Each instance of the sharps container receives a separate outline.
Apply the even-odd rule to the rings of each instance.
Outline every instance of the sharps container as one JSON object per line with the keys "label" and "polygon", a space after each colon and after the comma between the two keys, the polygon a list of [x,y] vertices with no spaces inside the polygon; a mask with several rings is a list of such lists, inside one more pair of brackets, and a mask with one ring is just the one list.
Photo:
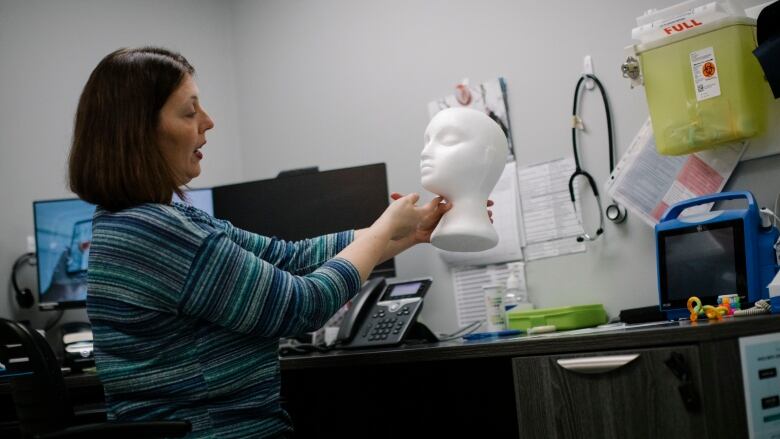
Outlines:
{"label": "sharps container", "polygon": [[629,48],[636,54],[646,94],[657,150],[662,155],[682,155],[753,137],[763,132],[767,123],[767,108],[771,93],[760,66],[752,52],[756,47],[755,20],[744,16],[744,12],[727,2],[706,2],[694,0],[659,11],[651,11],[637,19],[638,27],[633,29],[632,36],[641,42]]}

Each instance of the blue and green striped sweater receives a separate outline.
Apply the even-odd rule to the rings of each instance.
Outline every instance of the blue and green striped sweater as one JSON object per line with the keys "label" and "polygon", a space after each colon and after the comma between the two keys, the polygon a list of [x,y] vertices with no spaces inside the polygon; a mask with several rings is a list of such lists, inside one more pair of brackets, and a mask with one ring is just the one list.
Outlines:
{"label": "blue and green striped sweater", "polygon": [[292,243],[250,233],[189,206],[175,202],[171,205],[146,204],[113,213],[99,208],[95,213],[89,263],[87,309],[94,332],[97,370],[105,390],[110,420],[153,420],[186,419],[193,423],[192,437],[203,438],[264,437],[291,430],[291,421],[279,404],[280,376],[277,352],[279,338],[317,329],[360,288],[359,271],[347,260],[333,257],[351,242],[355,232],[349,231]]}

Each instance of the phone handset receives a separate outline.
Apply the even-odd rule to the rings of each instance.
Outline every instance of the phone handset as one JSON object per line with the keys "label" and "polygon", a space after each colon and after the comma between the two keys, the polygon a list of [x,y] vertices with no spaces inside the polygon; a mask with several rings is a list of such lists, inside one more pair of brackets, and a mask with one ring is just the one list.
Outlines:
{"label": "phone handset", "polygon": [[379,296],[385,288],[385,277],[376,277],[366,281],[362,287],[360,292],[351,300],[351,304],[341,324],[337,338],[337,342],[344,344],[352,340],[364,319],[366,314],[370,311],[372,306],[377,300]]}

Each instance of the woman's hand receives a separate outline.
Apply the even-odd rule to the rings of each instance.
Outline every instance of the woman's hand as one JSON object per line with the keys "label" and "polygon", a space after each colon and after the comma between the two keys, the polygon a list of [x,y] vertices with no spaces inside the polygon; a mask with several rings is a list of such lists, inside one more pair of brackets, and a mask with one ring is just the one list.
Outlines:
{"label": "woman's hand", "polygon": [[404,196],[397,194],[392,194],[399,196],[393,197],[393,201],[374,224],[372,227],[377,226],[388,231],[391,240],[399,240],[405,238],[413,233],[422,220],[424,213],[424,208],[420,208],[415,205],[419,198],[418,194],[414,193]]}
{"label": "woman's hand", "polygon": [[[448,202],[441,196],[437,196],[424,206],[417,208],[421,215],[421,219],[414,230],[407,236],[413,240],[413,244],[430,242],[432,232],[435,230],[444,214],[452,208],[452,204]],[[398,193],[392,193],[390,197],[394,200],[402,199],[404,196]],[[488,200],[487,204],[488,208],[494,204],[492,200]],[[488,209],[488,215],[492,223],[492,211]]]}
{"label": "woman's hand", "polygon": [[[445,213],[451,209],[451,203],[446,203],[443,197],[437,196],[432,200],[419,208],[420,214],[420,220],[416,225],[415,229],[410,232],[406,237],[411,238],[413,244],[430,242],[432,233]],[[398,193],[392,193],[390,197],[394,200],[402,199],[403,195]]]}

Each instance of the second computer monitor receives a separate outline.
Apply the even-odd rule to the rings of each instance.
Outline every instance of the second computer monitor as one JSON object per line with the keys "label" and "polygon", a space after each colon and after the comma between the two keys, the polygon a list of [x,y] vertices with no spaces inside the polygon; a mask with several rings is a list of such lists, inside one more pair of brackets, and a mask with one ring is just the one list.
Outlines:
{"label": "second computer monitor", "polygon": [[[263,235],[294,241],[351,229],[358,229],[370,226],[389,205],[386,167],[384,163],[318,172],[315,171],[263,180],[218,187],[214,188],[214,213],[217,218],[228,220],[235,226]],[[395,276],[395,265],[392,259],[376,267],[372,275]]]}

